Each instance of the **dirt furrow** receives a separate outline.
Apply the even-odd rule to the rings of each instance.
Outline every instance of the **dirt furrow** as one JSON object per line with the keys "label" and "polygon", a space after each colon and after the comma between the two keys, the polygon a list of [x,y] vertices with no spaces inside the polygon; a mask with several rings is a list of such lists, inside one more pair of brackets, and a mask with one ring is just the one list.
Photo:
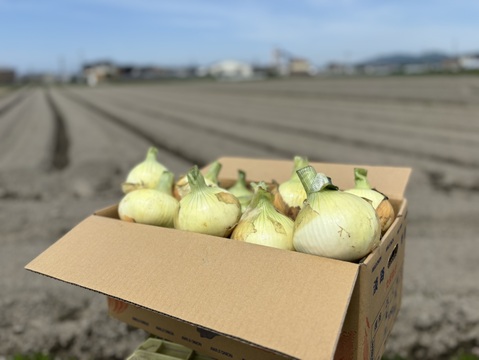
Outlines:
{"label": "dirt furrow", "polygon": [[[277,108],[281,108],[284,113],[290,115],[293,122],[299,112],[309,112],[309,123],[314,123],[318,117],[325,119],[337,119],[348,120],[349,126],[358,127],[365,125],[380,129],[387,133],[391,133],[413,129],[418,135],[423,137],[440,136],[445,133],[463,142],[475,142],[475,138],[471,137],[471,132],[479,130],[479,125],[472,120],[479,112],[479,107],[470,107],[459,108],[452,111],[446,107],[435,109],[427,107],[397,106],[385,106],[376,102],[356,104],[345,101],[319,101],[284,99],[279,100],[274,98],[260,97],[247,97],[239,98],[222,92],[221,100],[215,110],[219,111],[223,110],[232,113],[236,113],[241,110],[242,114],[247,115],[252,113],[251,107],[256,112],[260,110],[266,117]],[[183,103],[198,106],[204,106],[218,101],[219,96],[201,93],[180,93],[169,92],[157,94],[165,101],[178,101],[182,98]],[[308,119],[301,119],[306,123]],[[246,102],[249,106],[245,107]]]}
{"label": "dirt furrow", "polygon": [[[229,132],[240,133],[248,133],[248,139],[256,137],[258,143],[268,142],[268,138],[273,138],[281,148],[287,148],[291,142],[297,144],[306,140],[319,141],[325,144],[341,144],[345,147],[398,154],[407,159],[421,160],[428,163],[432,162],[468,169],[477,169],[479,164],[472,152],[469,157],[464,157],[466,149],[471,150],[471,144],[464,144],[453,139],[448,139],[445,133],[442,138],[438,136],[426,138],[415,134],[415,129],[411,127],[408,132],[404,133],[380,131],[382,128],[360,125],[350,128],[350,122],[344,121],[340,118],[334,116],[334,121],[327,119],[322,119],[313,126],[309,121],[307,112],[296,110],[295,122],[291,122],[289,117],[284,115],[284,109],[278,108],[265,114],[258,110],[255,117],[254,111],[255,107],[249,109],[254,113],[248,117],[240,114],[239,110],[232,112],[213,103],[196,103],[181,101],[179,95],[177,101],[164,100],[162,96],[151,95],[130,91],[127,96],[117,93],[115,103],[118,107],[125,106],[125,101],[131,101],[130,106],[144,112],[146,103],[152,109],[147,111],[154,115],[167,113],[172,116],[189,118],[202,126],[209,124],[216,129],[221,128],[227,128]],[[102,93],[108,97],[115,98],[115,94],[107,90]],[[311,158],[318,158],[318,155],[310,154]],[[288,136],[281,141],[283,133]],[[479,140],[476,136],[475,142],[479,145]],[[280,153],[283,157],[289,155]],[[307,124],[302,124],[305,119]],[[343,128],[339,132],[338,127]]]}
{"label": "dirt furrow", "polygon": [[[151,144],[146,140],[107,120],[100,114],[64,96],[63,92],[56,89],[51,92],[51,97],[65,116],[64,120],[69,130],[70,152],[70,159],[68,168],[64,169],[63,177],[68,179],[68,187],[65,191],[72,192],[77,196],[90,196],[100,193],[109,193],[113,191],[120,200],[120,185],[125,179],[129,170],[136,164],[144,159],[147,149]],[[178,172],[188,168],[190,164],[181,159],[165,153],[160,150],[158,156],[161,160],[171,171]]]}
{"label": "dirt furrow", "polygon": [[163,142],[159,141],[149,130],[135,125],[134,122],[130,122],[121,116],[112,111],[110,111],[100,104],[96,103],[91,100],[87,100],[77,94],[67,90],[64,95],[73,101],[79,104],[90,111],[99,114],[103,119],[112,123],[116,126],[121,127],[130,133],[133,134],[158,148],[162,149],[166,154],[170,154],[187,162],[192,163],[200,163],[204,166],[204,160],[195,157],[184,151],[179,147],[175,148],[169,146]]}
{"label": "dirt furrow", "polygon": [[0,117],[4,116],[5,115],[23,101],[27,95],[27,92],[25,88],[20,89],[14,92],[4,96],[4,97],[0,98]]}
{"label": "dirt furrow", "polygon": [[0,168],[13,168],[17,169],[28,168],[41,169],[45,170],[49,168],[50,161],[52,152],[51,147],[54,130],[51,111],[48,106],[44,95],[41,89],[33,89],[26,98],[6,114],[2,118],[0,122]]}
{"label": "dirt furrow", "polygon": [[472,77],[460,78],[437,77],[432,79],[418,78],[409,78],[405,79],[391,77],[387,78],[359,78],[329,79],[325,78],[309,79],[283,79],[278,81],[260,82],[247,82],[239,84],[229,83],[213,84],[205,89],[221,92],[227,92],[231,89],[238,90],[236,94],[241,96],[246,93],[257,94],[263,94],[269,97],[284,96],[291,96],[295,98],[324,98],[330,100],[337,99],[357,101],[372,100],[378,102],[382,101],[388,103],[400,103],[408,105],[446,105],[451,108],[457,106],[461,106],[469,102],[476,102],[473,90],[478,84],[477,80]]}
{"label": "dirt furrow", "polygon": [[261,108],[265,115],[279,107],[285,109],[287,114],[296,115],[298,110],[310,110],[312,122],[319,115],[332,118],[339,117],[364,121],[379,126],[388,126],[391,130],[414,127],[418,131],[426,135],[428,131],[447,131],[451,135],[466,136],[471,132],[479,130],[479,124],[473,120],[479,112],[479,106],[470,105],[451,109],[450,107],[439,104],[433,107],[429,106],[397,105],[381,103],[381,101],[353,102],[338,98],[337,100],[296,99],[254,96],[249,96],[247,92],[240,96],[229,93],[227,89],[221,92],[217,90],[212,93],[198,87],[190,87],[172,86],[167,88],[155,86],[144,88],[126,86],[121,88],[104,89],[108,91],[127,93],[131,92],[145,94],[167,100],[178,101],[183,100],[185,104],[191,103],[200,104],[206,104],[213,103],[217,105],[218,109],[227,108],[234,113],[240,111],[246,115],[250,112],[249,107],[243,105],[247,104],[255,108]]}
{"label": "dirt furrow", "polygon": [[93,98],[93,92],[83,91],[75,91],[73,98],[69,90],[68,96],[101,113],[110,120],[120,123],[132,130],[146,134],[155,134],[150,140],[159,147],[200,166],[204,165],[225,154],[234,154],[246,156],[275,156],[276,149],[270,147],[262,143],[258,143],[259,146],[252,146],[245,137],[239,137],[229,132],[224,133],[218,130],[199,125],[187,119],[158,111],[153,112],[147,109],[122,105],[109,103],[106,99],[97,93]]}
{"label": "dirt furrow", "polygon": [[124,99],[118,99],[113,104],[119,108],[131,108],[131,106],[135,106],[136,112],[144,114],[153,118],[160,118],[168,122],[191,128],[192,127],[204,132],[208,132],[210,135],[217,136],[226,137],[230,140],[234,140],[247,146],[251,146],[264,149],[269,152],[277,154],[281,156],[292,156],[292,152],[287,150],[280,146],[268,143],[267,139],[255,140],[250,137],[215,126],[210,126],[204,122],[191,120],[191,115],[198,115],[195,111],[189,113],[190,116],[178,115],[171,111],[166,111],[158,110],[163,107],[147,108],[143,106],[136,106],[132,103],[126,105]]}
{"label": "dirt furrow", "polygon": [[52,114],[54,123],[55,124],[53,137],[54,139],[53,152],[51,164],[51,168],[55,170],[61,170],[67,167],[69,162],[69,137],[68,130],[66,126],[64,116],[51,96],[50,91],[46,91],[46,98]]}

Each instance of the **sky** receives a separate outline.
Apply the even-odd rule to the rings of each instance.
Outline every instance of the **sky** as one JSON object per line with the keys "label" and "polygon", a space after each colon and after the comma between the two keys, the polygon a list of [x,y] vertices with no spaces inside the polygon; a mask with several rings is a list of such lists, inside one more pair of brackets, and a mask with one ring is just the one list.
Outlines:
{"label": "sky", "polygon": [[437,50],[450,54],[479,52],[479,0],[245,0],[241,1],[223,0],[0,0],[0,67],[13,67],[18,73],[37,72],[78,71],[82,63],[100,60],[110,60],[119,65],[152,65],[165,66],[204,65],[221,60],[229,59],[266,64],[271,63],[273,48],[280,48],[292,56],[306,58],[314,65],[321,66],[331,61],[338,61],[352,63],[395,53],[420,54]]}

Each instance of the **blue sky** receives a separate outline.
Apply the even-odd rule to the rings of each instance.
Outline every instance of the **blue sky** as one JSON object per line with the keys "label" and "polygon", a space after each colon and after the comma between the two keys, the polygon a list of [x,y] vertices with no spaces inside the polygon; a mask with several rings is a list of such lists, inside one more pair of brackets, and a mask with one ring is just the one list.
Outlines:
{"label": "blue sky", "polygon": [[331,60],[356,62],[380,55],[400,52],[418,54],[428,51],[461,52],[479,51],[479,0],[268,0],[264,1],[192,0],[0,0],[0,67],[15,67],[19,72],[34,71],[56,71],[62,66],[69,71],[77,70],[81,62],[106,59],[122,64],[184,65],[191,64],[203,65],[218,60],[231,59],[269,63],[273,47],[281,48],[296,56],[309,59],[313,64],[322,65]]}

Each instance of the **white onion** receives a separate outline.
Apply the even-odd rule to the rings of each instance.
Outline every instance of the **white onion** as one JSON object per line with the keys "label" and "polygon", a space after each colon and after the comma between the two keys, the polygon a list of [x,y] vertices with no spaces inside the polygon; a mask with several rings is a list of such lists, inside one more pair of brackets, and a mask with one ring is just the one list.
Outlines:
{"label": "white onion", "polygon": [[172,228],[173,226],[173,220],[178,210],[179,205],[177,200],[172,195],[172,188],[174,176],[171,172],[165,170],[156,189],[141,188],[127,193],[121,200],[118,207],[118,213],[121,220],[126,221]]}
{"label": "white onion", "polygon": [[122,185],[122,190],[125,194],[139,188],[146,188],[153,189],[157,187],[160,177],[167,168],[157,160],[158,149],[154,147],[149,147],[145,160],[135,165],[128,173],[126,180]]}
{"label": "white onion", "polygon": [[253,198],[243,214],[238,224],[231,235],[231,239],[288,250],[294,250],[292,241],[294,222],[290,218],[276,210],[273,204],[273,195],[267,190],[267,186],[263,181],[257,184],[254,184],[255,188]]}
{"label": "white onion", "polygon": [[174,220],[174,227],[177,229],[224,237],[228,237],[239,220],[241,215],[241,206],[238,199],[232,194],[223,188],[207,186],[204,178],[196,165],[187,173],[191,191],[180,200],[180,206]]}
{"label": "white onion", "polygon": [[303,207],[300,211],[295,221],[293,240],[294,247],[297,251],[347,261],[356,261],[367,255],[380,243],[380,225],[378,217],[372,205],[367,201],[355,195],[346,193],[338,190],[325,175],[320,173],[316,174],[314,167],[309,166],[297,171],[307,193],[307,199]]}

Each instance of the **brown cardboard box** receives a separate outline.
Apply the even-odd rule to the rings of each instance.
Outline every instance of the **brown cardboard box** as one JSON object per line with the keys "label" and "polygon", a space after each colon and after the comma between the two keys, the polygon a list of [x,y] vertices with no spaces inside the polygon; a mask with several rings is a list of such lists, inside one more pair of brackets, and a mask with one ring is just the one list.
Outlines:
{"label": "brown cardboard box", "polygon": [[[186,346],[203,354],[222,359],[379,359],[400,307],[406,226],[407,203],[403,195],[412,169],[406,168],[361,166],[368,169],[368,178],[373,185],[389,196],[398,216],[375,251],[358,263],[345,262],[306,254],[239,242],[223,238],[182,231],[119,221],[116,206],[104,209],[88,217],[25,267],[30,270],[107,295],[109,312],[111,316],[163,338]],[[284,181],[291,176],[294,162],[285,160],[269,160],[225,157],[219,159],[223,166],[220,174],[222,181],[231,183],[236,178],[238,169],[243,169],[251,181]],[[334,184],[343,189],[352,187],[354,182],[353,169],[356,165],[312,163],[315,168],[331,177]]]}

